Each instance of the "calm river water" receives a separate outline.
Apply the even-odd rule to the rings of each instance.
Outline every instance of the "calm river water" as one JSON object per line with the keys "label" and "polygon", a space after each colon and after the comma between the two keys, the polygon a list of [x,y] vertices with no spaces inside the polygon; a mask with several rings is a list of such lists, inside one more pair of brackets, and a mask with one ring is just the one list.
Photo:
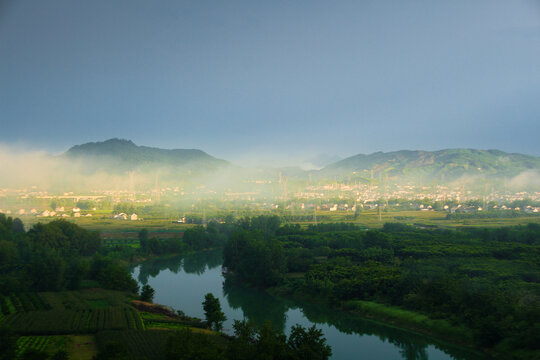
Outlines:
{"label": "calm river water", "polygon": [[467,350],[414,333],[391,327],[356,316],[333,310],[325,306],[303,303],[272,296],[263,291],[247,287],[225,280],[221,273],[222,255],[220,249],[174,258],[154,260],[140,264],[133,271],[134,277],[142,284],[150,284],[156,291],[154,301],[184,311],[187,315],[204,318],[202,303],[205,294],[210,292],[219,299],[227,320],[224,325],[224,331],[232,333],[233,320],[249,319],[261,324],[269,320],[277,327],[288,334],[292,325],[299,324],[305,327],[315,325],[323,331],[328,343],[332,348],[332,359],[341,360],[357,359],[372,360],[451,360],[485,360],[490,358]]}

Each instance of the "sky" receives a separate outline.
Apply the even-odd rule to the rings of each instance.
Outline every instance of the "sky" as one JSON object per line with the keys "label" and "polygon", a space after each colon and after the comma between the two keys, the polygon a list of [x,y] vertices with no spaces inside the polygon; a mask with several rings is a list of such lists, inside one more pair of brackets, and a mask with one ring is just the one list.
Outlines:
{"label": "sky", "polygon": [[241,163],[298,161],[322,154],[349,156],[360,153],[406,149],[432,150],[461,147],[491,149],[540,155],[540,0],[370,1],[290,1],[68,0],[0,0],[0,144],[61,152],[73,145],[116,137],[133,140],[136,144],[169,148],[199,148],[221,158]]}

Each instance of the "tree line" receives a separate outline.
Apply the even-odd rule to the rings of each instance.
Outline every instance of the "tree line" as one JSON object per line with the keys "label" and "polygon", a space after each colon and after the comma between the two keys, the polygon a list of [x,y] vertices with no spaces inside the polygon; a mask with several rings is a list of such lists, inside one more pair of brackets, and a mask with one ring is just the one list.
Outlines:
{"label": "tree line", "polygon": [[514,354],[516,358],[526,358],[540,349],[539,327],[540,309],[540,224],[531,224],[524,226],[488,229],[426,230],[400,224],[385,224],[382,230],[367,230],[348,224],[328,224],[314,225],[303,228],[297,225],[286,225],[269,228],[252,224],[232,234],[224,249],[224,265],[235,276],[251,285],[264,287],[277,286],[282,290],[327,300],[333,306],[344,307],[348,302],[358,300],[375,302],[414,311],[436,319],[443,319],[456,326],[465,326],[472,331],[474,343],[481,347],[494,349],[506,354]]}

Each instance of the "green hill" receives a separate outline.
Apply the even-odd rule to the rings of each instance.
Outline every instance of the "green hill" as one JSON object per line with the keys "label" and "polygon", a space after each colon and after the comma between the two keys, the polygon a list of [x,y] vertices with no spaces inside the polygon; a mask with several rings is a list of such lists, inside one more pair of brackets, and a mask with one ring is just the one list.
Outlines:
{"label": "green hill", "polygon": [[382,175],[392,178],[400,177],[414,179],[423,178],[427,180],[443,179],[449,181],[465,176],[494,177],[511,177],[527,171],[540,171],[540,157],[514,153],[508,153],[497,150],[451,149],[436,151],[413,151],[405,150],[393,152],[378,152],[367,155],[359,154],[331,164],[321,170],[321,175],[345,175],[353,173],[367,178],[371,177],[371,171],[376,179]]}
{"label": "green hill", "polygon": [[210,170],[229,165],[227,161],[216,158],[200,150],[194,149],[164,149],[142,146],[138,146],[129,140],[118,139],[114,138],[101,142],[92,142],[74,146],[67,151],[63,156],[70,159],[80,159],[91,162],[94,167],[110,168],[112,170],[126,170],[157,166],[178,167],[200,170]]}

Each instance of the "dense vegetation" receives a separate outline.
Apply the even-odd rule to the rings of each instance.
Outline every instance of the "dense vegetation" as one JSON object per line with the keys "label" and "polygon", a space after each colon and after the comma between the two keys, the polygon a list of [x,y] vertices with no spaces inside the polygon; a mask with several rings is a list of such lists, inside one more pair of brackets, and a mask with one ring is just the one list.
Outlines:
{"label": "dense vegetation", "polygon": [[[45,224],[38,223],[26,231],[22,222],[0,213],[0,359],[66,359],[67,336],[86,336],[104,331],[131,332],[142,332],[145,327],[139,312],[129,302],[138,296],[138,284],[131,276],[128,265],[131,259],[203,249],[223,244],[227,227],[212,223],[206,228],[200,226],[187,230],[185,236],[168,239],[150,238],[147,230],[141,230],[138,237],[139,246],[103,245],[99,233],[86,230],[66,220],[55,220]],[[175,328],[179,326],[200,326],[200,321],[188,320],[182,322],[151,319],[152,326]],[[141,290],[140,299],[151,302],[155,291],[146,284]],[[161,336],[161,343],[165,344],[168,336]],[[133,338],[127,335],[122,338]]]}
{"label": "dense vegetation", "polygon": [[255,286],[277,286],[283,291],[324,299],[334,306],[357,310],[375,310],[374,303],[386,304],[388,309],[401,309],[427,315],[431,319],[437,319],[438,333],[452,338],[472,336],[475,345],[519,358],[532,357],[540,348],[540,306],[540,226],[533,224],[523,227],[493,229],[423,230],[400,224],[386,224],[381,231],[365,230],[349,224],[325,224],[303,228],[288,225],[277,227],[262,226],[252,220],[247,226],[232,235],[224,250],[224,265],[241,279]]}
{"label": "dense vegetation", "polygon": [[126,267],[111,259],[100,254],[100,238],[98,233],[85,230],[74,224],[64,220],[56,220],[46,224],[37,223],[26,233],[19,219],[13,220],[0,213],[0,292],[4,294],[32,291],[55,291],[65,289],[74,290],[79,288],[83,279],[98,281],[102,287],[109,289],[137,291],[137,283],[131,277]]}
{"label": "dense vegetation", "polygon": [[467,213],[451,213],[447,214],[446,218],[450,220],[469,219],[490,219],[505,218],[528,217],[536,217],[540,215],[537,213],[527,213],[519,211],[511,210],[499,210],[497,211],[487,211]]}
{"label": "dense vegetation", "polygon": [[184,360],[192,359],[209,360],[229,359],[234,360],[266,359],[271,360],[327,360],[331,354],[331,350],[323,336],[321,331],[313,327],[306,329],[298,325],[294,325],[288,338],[276,330],[268,323],[258,328],[245,321],[234,321],[234,337],[225,343],[215,340],[210,337],[187,330],[179,332],[169,339],[167,346],[167,359]]}

